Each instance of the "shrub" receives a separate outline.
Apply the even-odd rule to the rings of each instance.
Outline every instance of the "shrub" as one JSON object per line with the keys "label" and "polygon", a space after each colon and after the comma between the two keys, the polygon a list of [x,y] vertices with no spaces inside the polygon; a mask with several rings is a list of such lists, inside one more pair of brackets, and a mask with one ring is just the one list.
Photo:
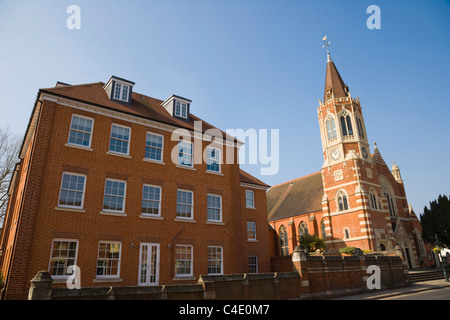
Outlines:
{"label": "shrub", "polygon": [[343,247],[345,248],[340,248],[339,251],[340,253],[351,254],[353,255],[355,251],[356,248],[354,247]]}
{"label": "shrub", "polygon": [[325,239],[321,238],[316,235],[311,235],[307,234],[299,237],[300,249],[304,249],[308,252],[310,251],[314,251],[318,249],[323,250],[325,249]]}

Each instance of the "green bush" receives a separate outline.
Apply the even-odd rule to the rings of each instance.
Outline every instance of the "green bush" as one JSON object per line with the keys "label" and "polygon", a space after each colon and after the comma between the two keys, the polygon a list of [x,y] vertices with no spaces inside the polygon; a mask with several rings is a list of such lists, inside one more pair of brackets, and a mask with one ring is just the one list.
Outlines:
{"label": "green bush", "polygon": [[299,242],[300,248],[306,250],[307,252],[312,251],[314,251],[318,249],[323,250],[325,249],[325,239],[321,238],[316,235],[311,235],[307,234],[299,237]]}
{"label": "green bush", "polygon": [[340,248],[339,251],[340,253],[351,254],[353,255],[356,248],[354,247],[343,247],[345,248]]}

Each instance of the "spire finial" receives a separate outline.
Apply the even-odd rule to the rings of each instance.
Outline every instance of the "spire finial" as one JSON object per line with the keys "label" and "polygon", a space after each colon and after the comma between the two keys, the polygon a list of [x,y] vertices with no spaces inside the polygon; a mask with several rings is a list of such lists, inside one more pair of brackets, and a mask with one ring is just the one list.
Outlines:
{"label": "spire finial", "polygon": [[331,60],[330,54],[329,52],[329,48],[328,48],[331,43],[330,41],[327,41],[327,37],[326,34],[323,38],[324,43],[323,46],[324,47],[326,47],[327,53],[327,62],[330,62]]}

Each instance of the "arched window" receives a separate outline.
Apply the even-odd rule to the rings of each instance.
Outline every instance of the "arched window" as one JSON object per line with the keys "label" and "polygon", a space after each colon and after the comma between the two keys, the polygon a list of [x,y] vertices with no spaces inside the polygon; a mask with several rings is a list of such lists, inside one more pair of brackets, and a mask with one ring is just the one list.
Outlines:
{"label": "arched window", "polygon": [[327,130],[328,140],[331,140],[337,137],[335,122],[334,118],[330,117],[326,122],[326,126]]}
{"label": "arched window", "polygon": [[370,207],[373,209],[377,209],[377,196],[375,190],[371,188],[370,193],[369,191],[370,201]]}
{"label": "arched window", "polygon": [[343,135],[345,136],[349,135],[353,135],[353,132],[351,120],[350,116],[347,111],[343,111],[341,114],[340,119],[342,130]]}
{"label": "arched window", "polygon": [[282,225],[279,230],[280,246],[280,248],[281,256],[285,256],[289,255],[288,240],[287,230],[285,226],[283,225]]}
{"label": "arched window", "polygon": [[364,138],[364,133],[361,119],[358,117],[356,117],[357,127],[359,136],[362,138]]}
{"label": "arched window", "polygon": [[349,239],[350,237],[349,233],[349,229],[348,228],[344,228],[344,239]]}
{"label": "arched window", "polygon": [[337,194],[337,199],[339,211],[341,211],[348,210],[349,208],[348,204],[348,200],[347,196],[344,191],[340,190]]}
{"label": "arched window", "polygon": [[322,219],[321,228],[322,237],[325,238],[326,238],[326,233],[325,224],[323,220]]}
{"label": "arched window", "polygon": [[308,233],[308,228],[305,222],[301,222],[299,226],[299,236],[307,235]]}
{"label": "arched window", "polygon": [[392,187],[389,181],[382,175],[380,175],[379,178],[382,194],[386,197],[388,205],[389,211],[391,217],[396,217],[396,209],[394,197],[394,192]]}

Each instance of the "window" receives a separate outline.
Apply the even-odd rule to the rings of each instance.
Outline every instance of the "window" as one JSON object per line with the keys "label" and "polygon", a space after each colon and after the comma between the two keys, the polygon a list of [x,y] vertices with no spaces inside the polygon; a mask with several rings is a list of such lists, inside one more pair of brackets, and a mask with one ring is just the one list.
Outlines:
{"label": "window", "polygon": [[161,202],[161,187],[156,186],[144,185],[143,187],[143,191],[142,206],[141,213],[147,215],[151,215],[160,216],[161,212],[160,210]]}
{"label": "window", "polygon": [[249,273],[258,273],[258,257],[252,255],[248,257],[249,271]]}
{"label": "window", "polygon": [[147,133],[145,151],[145,159],[148,159],[158,161],[162,161],[162,159],[163,153],[162,155],[163,147],[163,136],[161,135],[156,134],[152,133]]}
{"label": "window", "polygon": [[178,165],[189,167],[193,167],[193,155],[192,144],[193,143],[180,140],[178,144]]}
{"label": "window", "polygon": [[299,236],[303,236],[308,234],[308,228],[305,222],[301,222],[299,226]]}
{"label": "window", "polygon": [[209,246],[208,249],[208,274],[210,275],[219,274],[223,274],[223,262],[222,247],[214,246]]}
{"label": "window", "polygon": [[331,118],[326,121],[327,132],[328,134],[328,140],[331,140],[337,137],[335,122],[334,118]]}
{"label": "window", "polygon": [[364,133],[362,123],[360,118],[358,117],[356,117],[357,125],[358,133],[361,138],[364,138]]}
{"label": "window", "polygon": [[256,223],[254,222],[247,222],[247,230],[248,240],[256,240]]}
{"label": "window", "polygon": [[72,274],[67,274],[67,267],[72,265],[76,265],[78,244],[78,240],[66,240],[54,239],[52,243],[51,255],[50,259],[49,268],[49,272],[52,277],[56,279],[61,278],[65,278]]}
{"label": "window", "polygon": [[74,208],[79,209],[83,208],[84,196],[85,188],[86,176],[78,174],[72,173],[63,173],[59,198],[58,205],[60,207]]}
{"label": "window", "polygon": [[103,210],[117,212],[124,212],[125,198],[126,186],[126,182],[122,181],[107,179],[105,185],[104,199],[103,206]]}
{"label": "window", "polygon": [[115,84],[114,97],[115,99],[123,101],[128,102],[129,98],[129,86],[116,82]]}
{"label": "window", "polygon": [[175,113],[174,111],[175,116],[181,117],[183,118],[187,118],[188,106],[188,104],[183,102],[177,101],[175,101]]}
{"label": "window", "polygon": [[209,221],[213,221],[220,222],[222,221],[222,217],[221,212],[222,211],[221,206],[221,196],[217,195],[208,194],[207,197],[207,220]]}
{"label": "window", "polygon": [[178,218],[189,219],[193,219],[193,191],[177,190],[177,202],[176,217]]}
{"label": "window", "polygon": [[68,144],[80,146],[90,148],[91,144],[91,140],[94,120],[93,119],[77,115],[72,115],[72,117],[69,134]]}
{"label": "window", "polygon": [[344,136],[351,135],[353,135],[353,131],[352,126],[350,115],[345,111],[346,112],[343,112],[340,118],[342,130]]}
{"label": "window", "polygon": [[344,228],[344,239],[349,239],[350,237],[349,233],[349,229],[348,228]]}
{"label": "window", "polygon": [[371,189],[369,194],[370,196],[370,205],[372,209],[377,209],[377,199],[376,192],[372,189]]}
{"label": "window", "polygon": [[246,190],[246,207],[249,208],[253,208],[255,207],[254,200],[254,192],[250,190]]}
{"label": "window", "polygon": [[97,278],[115,278],[119,277],[120,273],[121,242],[105,242],[101,241],[99,244],[97,266],[96,272]]}
{"label": "window", "polygon": [[289,255],[288,240],[288,236],[286,227],[283,225],[282,225],[279,230],[280,246],[280,250],[281,256],[285,256]]}
{"label": "window", "polygon": [[326,238],[326,227],[324,221],[322,221],[321,225],[321,229],[322,237],[325,238]]}
{"label": "window", "polygon": [[192,264],[192,250],[193,250],[192,246],[188,245],[176,245],[175,254],[175,276],[178,277],[188,277],[193,275]]}
{"label": "window", "polygon": [[130,130],[130,128],[128,127],[122,126],[120,125],[112,124],[111,131],[109,150],[111,152],[128,155],[129,153]]}
{"label": "window", "polygon": [[340,212],[341,211],[347,210],[349,209],[348,205],[348,201],[347,196],[342,190],[337,193],[338,207]]}
{"label": "window", "polygon": [[220,161],[220,149],[211,147],[207,147],[207,170],[210,171],[219,173],[221,172]]}

